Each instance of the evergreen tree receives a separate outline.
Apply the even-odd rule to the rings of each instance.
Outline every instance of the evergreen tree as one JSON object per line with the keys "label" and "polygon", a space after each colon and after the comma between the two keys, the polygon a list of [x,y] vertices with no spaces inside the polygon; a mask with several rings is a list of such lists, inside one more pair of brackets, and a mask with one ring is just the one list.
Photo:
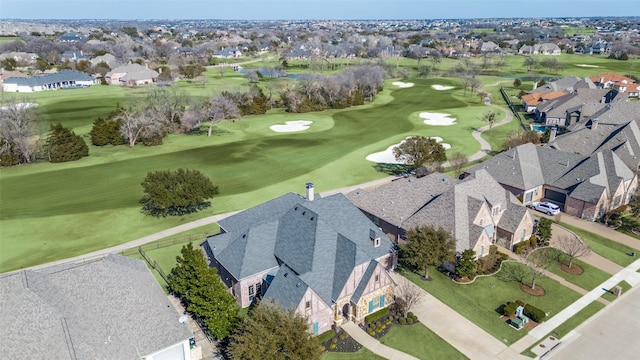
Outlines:
{"label": "evergreen tree", "polygon": [[407,245],[404,249],[404,258],[410,264],[417,267],[420,271],[424,271],[426,279],[429,279],[428,270],[430,266],[439,266],[445,261],[452,261],[454,258],[456,244],[450,232],[442,227],[436,229],[432,226],[421,226],[407,230]]}
{"label": "evergreen tree", "polygon": [[163,170],[149,172],[142,183],[145,195],[140,201],[143,205],[143,212],[153,216],[182,215],[198,211],[210,206],[210,202],[208,200],[218,193],[218,188],[212,184],[211,180],[197,170],[189,170],[179,169],[175,171]]}
{"label": "evergreen tree", "polygon": [[13,144],[6,141],[0,136],[0,166],[4,166],[4,167],[16,165],[20,163],[20,155],[15,149]]}
{"label": "evergreen tree", "polygon": [[92,129],[89,134],[90,134],[92,144],[96,146],[115,145],[121,145],[125,143],[120,132],[120,128],[122,121],[113,119],[106,120],[99,117],[94,123]]}
{"label": "evergreen tree", "polygon": [[447,159],[444,147],[435,140],[435,139],[422,136],[411,136],[406,139],[400,144],[393,148],[394,155],[397,160],[405,162],[406,164],[414,169],[426,164],[431,165],[445,162]]}
{"label": "evergreen tree", "polygon": [[463,251],[462,256],[458,260],[455,270],[456,274],[461,277],[466,277],[471,279],[475,276],[477,268],[477,264],[475,260],[475,253],[472,249],[468,249]]}
{"label": "evergreen tree", "polygon": [[168,276],[168,286],[170,291],[182,299],[186,305],[186,310],[202,322],[211,336],[217,339],[224,339],[232,333],[238,320],[238,306],[235,299],[227,290],[217,273],[216,269],[208,266],[202,252],[198,249],[194,249],[192,243],[188,243],[181,249],[181,255],[176,258],[177,263]]}
{"label": "evergreen tree", "polygon": [[293,309],[283,309],[278,303],[266,301],[254,308],[232,336],[230,340],[229,353],[234,360],[286,360],[301,359],[308,360],[319,359],[322,351],[317,340],[309,331],[309,326],[306,318],[299,314]]}
{"label": "evergreen tree", "polygon": [[47,141],[48,155],[49,161],[53,163],[73,161],[81,159],[89,154],[87,145],[81,136],[77,135],[69,128],[65,128],[59,123],[51,126],[51,133]]}
{"label": "evergreen tree", "polygon": [[536,233],[539,239],[541,239],[543,244],[548,244],[551,239],[552,233],[551,224],[552,226],[552,222],[549,218],[541,217],[538,223],[537,229]]}

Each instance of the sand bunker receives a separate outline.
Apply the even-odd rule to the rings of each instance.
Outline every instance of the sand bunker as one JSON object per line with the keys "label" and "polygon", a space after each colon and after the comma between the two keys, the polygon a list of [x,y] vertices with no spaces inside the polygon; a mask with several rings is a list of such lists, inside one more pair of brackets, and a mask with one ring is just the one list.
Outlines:
{"label": "sand bunker", "polygon": [[450,90],[456,88],[453,86],[445,86],[437,84],[430,86],[434,89],[440,91],[446,90]]}
{"label": "sand bunker", "polygon": [[10,108],[10,107],[14,107],[17,109],[25,109],[29,108],[36,107],[39,105],[35,103],[18,103],[14,105],[4,106],[0,107],[0,110],[6,110]]}
{"label": "sand bunker", "polygon": [[414,86],[414,83],[409,83],[401,82],[397,81],[399,82],[394,82],[391,84],[400,88],[406,88]]}
{"label": "sand bunker", "polygon": [[443,126],[448,126],[455,125],[456,118],[450,118],[451,114],[439,113],[422,112],[418,115],[425,120],[423,122],[428,125]]}
{"label": "sand bunker", "polygon": [[601,67],[596,65],[582,64],[576,64],[576,66],[581,67],[597,68]]}
{"label": "sand bunker", "polygon": [[[365,159],[369,161],[378,163],[395,164],[404,164],[404,162],[396,160],[395,156],[393,152],[393,148],[401,144],[403,142],[389,146],[386,150],[368,155]],[[446,143],[440,143],[443,139],[440,137],[429,137],[435,140],[442,145],[445,150],[451,149],[451,145]]]}
{"label": "sand bunker", "polygon": [[278,124],[270,126],[270,129],[275,132],[296,132],[303,131],[309,129],[309,125],[313,123],[312,121],[300,120],[294,121],[287,121],[284,125]]}

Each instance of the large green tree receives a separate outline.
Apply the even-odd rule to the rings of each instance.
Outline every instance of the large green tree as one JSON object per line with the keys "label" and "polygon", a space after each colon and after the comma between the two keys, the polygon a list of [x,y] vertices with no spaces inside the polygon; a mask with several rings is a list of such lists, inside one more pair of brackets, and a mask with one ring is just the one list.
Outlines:
{"label": "large green tree", "polygon": [[421,136],[412,136],[407,138],[397,146],[393,148],[394,155],[397,160],[402,162],[415,169],[423,165],[431,165],[445,162],[447,158],[446,156],[444,147],[432,138]]}
{"label": "large green tree", "polygon": [[451,233],[447,230],[441,227],[435,228],[432,226],[423,225],[418,227],[407,230],[407,244],[403,251],[403,258],[410,264],[416,267],[425,274],[425,278],[428,279],[429,275],[428,271],[430,266],[440,266],[443,262],[454,260],[456,243]]}
{"label": "large green tree", "polygon": [[77,135],[69,128],[65,128],[60,123],[51,125],[51,132],[47,140],[47,153],[49,161],[53,163],[65,162],[78,160],[83,157],[88,156],[89,152],[87,145],[81,136]]}
{"label": "large green tree", "polygon": [[157,217],[171,215],[182,215],[195,212],[210,206],[210,202],[208,200],[218,193],[218,187],[214,186],[210,179],[200,172],[196,170],[182,169],[173,170],[161,170],[149,172],[144,180],[141,184],[144,190],[144,196],[140,201],[143,206],[143,212]]}
{"label": "large green tree", "polygon": [[461,277],[466,277],[470,279],[474,278],[476,274],[477,268],[477,264],[475,260],[475,253],[472,249],[468,249],[463,251],[461,256],[458,260],[455,269],[456,274]]}
{"label": "large green tree", "polygon": [[538,223],[536,233],[539,239],[541,239],[544,244],[546,244],[551,240],[552,234],[552,230],[551,228],[552,222],[549,218],[541,217]]}
{"label": "large green tree", "polygon": [[198,249],[193,248],[192,243],[188,243],[181,249],[181,255],[176,258],[177,265],[173,268],[168,276],[168,286],[170,291],[181,298],[186,305],[186,310],[202,322],[211,336],[217,339],[223,339],[230,335],[235,328],[238,320],[238,306],[235,299],[227,290],[217,273],[216,269],[208,266],[202,252]]}
{"label": "large green tree", "polygon": [[115,145],[121,145],[125,143],[125,139],[121,136],[120,128],[122,124],[122,120],[112,119],[108,119],[98,118],[93,124],[90,134],[92,144],[96,146]]}
{"label": "large green tree", "polygon": [[322,351],[317,340],[309,331],[309,326],[306,318],[291,309],[284,310],[277,302],[264,301],[252,310],[249,315],[230,338],[229,353],[234,360],[292,360],[296,359],[305,360],[319,359]]}

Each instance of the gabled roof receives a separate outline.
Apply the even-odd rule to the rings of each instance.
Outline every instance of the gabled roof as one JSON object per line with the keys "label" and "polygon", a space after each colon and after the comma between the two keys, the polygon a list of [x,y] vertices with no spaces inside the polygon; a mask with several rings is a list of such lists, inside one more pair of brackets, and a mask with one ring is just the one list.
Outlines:
{"label": "gabled roof", "polygon": [[111,255],[103,259],[80,265],[66,265],[35,271],[28,270],[0,276],[0,316],[3,324],[0,328],[0,352],[3,358],[20,359],[131,359],[148,355],[184,341],[193,336],[187,325],[179,323],[180,314],[176,311],[143,262],[118,255]]}
{"label": "gabled roof", "polygon": [[552,92],[540,93],[533,93],[527,94],[522,96],[522,100],[529,106],[535,106],[542,102],[546,100],[550,100],[555,99],[562,96],[566,94],[566,92],[560,91],[550,91]]}
{"label": "gabled roof", "polygon": [[[635,175],[616,153],[610,150],[603,150],[589,156],[585,156],[573,153],[561,151],[548,147],[542,147],[531,144],[525,144],[501,153],[471,169],[470,173],[483,169],[497,177],[501,184],[525,191],[541,185],[550,185],[564,190],[572,197],[595,204],[605,190],[611,194],[617,187],[621,181],[632,179]],[[528,175],[520,169],[526,168],[530,170],[529,174],[539,174],[537,179],[533,182],[527,182]]]}
{"label": "gabled roof", "polygon": [[113,69],[104,76],[111,77],[113,74],[124,73],[126,74],[119,79],[123,81],[128,81],[143,80],[157,78],[159,75],[159,73],[146,67],[139,64],[134,63],[117,67]]}
{"label": "gabled roof", "polygon": [[[367,192],[359,189],[346,195],[362,210],[404,229],[408,229],[423,225],[429,225],[450,230],[456,241],[456,251],[474,248],[484,228],[473,224],[481,207],[486,206],[490,209],[495,206],[500,206],[502,210],[512,211],[519,207],[525,210],[516,212],[525,217],[526,210],[514,196],[508,192],[484,170],[478,170],[474,176],[459,180],[452,179],[442,174],[436,173],[420,178],[400,179]],[[500,219],[498,226],[502,228]]]}
{"label": "gabled roof", "polygon": [[581,78],[574,76],[567,76],[555,81],[546,84],[542,86],[538,87],[531,92],[536,93],[544,93],[548,92],[555,91],[571,92],[577,89],[595,89],[598,87],[588,78]]}
{"label": "gabled roof", "polygon": [[[203,246],[208,246],[218,262],[238,280],[252,275],[279,268],[264,297],[277,300],[286,306],[296,305],[308,286],[329,306],[339,296],[355,267],[369,262],[395,251],[393,243],[385,234],[341,194],[320,198],[310,201],[296,194],[289,193],[222,220],[219,224],[224,233],[207,238]],[[371,238],[371,234],[380,239],[380,246],[375,247]]]}
{"label": "gabled roof", "polygon": [[608,82],[611,82],[615,84],[626,83],[630,84],[635,82],[635,80],[631,78],[621,75],[617,73],[607,73],[603,74],[597,75],[589,77],[591,78],[589,79],[595,83],[599,83],[604,84]]}

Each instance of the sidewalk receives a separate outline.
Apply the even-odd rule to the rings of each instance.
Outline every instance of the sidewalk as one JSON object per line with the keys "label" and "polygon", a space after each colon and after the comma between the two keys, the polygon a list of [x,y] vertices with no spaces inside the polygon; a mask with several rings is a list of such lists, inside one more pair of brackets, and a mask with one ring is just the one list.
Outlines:
{"label": "sidewalk", "polygon": [[[600,223],[588,221],[564,214],[560,214],[560,222],[591,232],[612,240],[623,244],[638,250],[640,250],[640,240],[636,239],[632,237],[612,229]],[[541,217],[543,216],[555,221],[555,217],[536,212],[535,215]]]}
{"label": "sidewalk", "polygon": [[353,339],[374,353],[387,359],[396,360],[417,360],[417,358],[382,344],[377,340],[369,335],[357,325],[351,321],[341,326]]}
{"label": "sidewalk", "polygon": [[526,337],[512,345],[513,351],[521,351],[534,344],[578,312],[594,301],[599,300],[605,289],[610,289],[617,285],[620,281],[625,280],[633,287],[640,285],[640,275],[637,271],[640,267],[640,258],[615,274],[610,278],[561,311],[550,319],[531,330]]}
{"label": "sidewalk", "polygon": [[[586,256],[579,259],[588,264],[596,267],[610,274],[614,274],[618,272],[623,269],[623,267],[603,257],[592,251]],[[564,236],[578,236],[566,228],[554,223],[552,226],[552,233],[551,246],[557,247],[553,245],[557,243],[558,239]]]}

